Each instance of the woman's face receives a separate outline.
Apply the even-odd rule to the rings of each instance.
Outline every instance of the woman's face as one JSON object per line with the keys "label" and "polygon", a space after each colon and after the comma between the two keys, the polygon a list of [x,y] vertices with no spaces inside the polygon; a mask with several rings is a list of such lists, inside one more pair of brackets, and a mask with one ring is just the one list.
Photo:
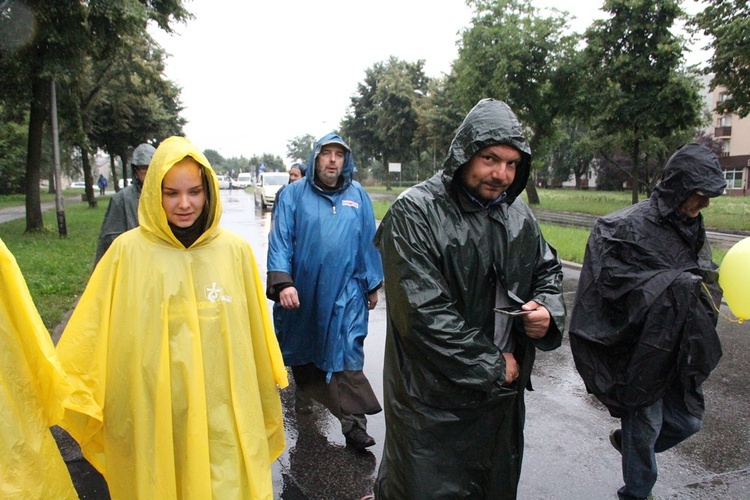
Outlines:
{"label": "woman's face", "polygon": [[194,224],[204,209],[206,201],[206,196],[201,167],[192,157],[186,157],[175,164],[166,174],[162,183],[162,206],[169,222],[178,227],[187,228]]}

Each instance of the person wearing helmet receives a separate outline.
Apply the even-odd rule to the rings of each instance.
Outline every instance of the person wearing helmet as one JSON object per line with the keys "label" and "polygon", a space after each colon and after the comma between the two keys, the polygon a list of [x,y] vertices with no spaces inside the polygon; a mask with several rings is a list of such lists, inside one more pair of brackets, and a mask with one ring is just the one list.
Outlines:
{"label": "person wearing helmet", "polygon": [[151,144],[143,143],[135,148],[131,159],[132,183],[115,194],[111,199],[104,217],[98,240],[95,262],[96,265],[116,237],[125,232],[138,226],[138,206],[144,180],[155,149]]}

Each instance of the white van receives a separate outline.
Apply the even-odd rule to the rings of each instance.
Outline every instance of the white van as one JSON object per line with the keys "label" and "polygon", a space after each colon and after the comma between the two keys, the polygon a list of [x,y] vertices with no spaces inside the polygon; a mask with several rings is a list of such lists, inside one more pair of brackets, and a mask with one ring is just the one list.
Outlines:
{"label": "white van", "polygon": [[236,188],[243,189],[249,187],[252,183],[252,174],[248,172],[248,173],[239,173],[236,180],[233,184]]}

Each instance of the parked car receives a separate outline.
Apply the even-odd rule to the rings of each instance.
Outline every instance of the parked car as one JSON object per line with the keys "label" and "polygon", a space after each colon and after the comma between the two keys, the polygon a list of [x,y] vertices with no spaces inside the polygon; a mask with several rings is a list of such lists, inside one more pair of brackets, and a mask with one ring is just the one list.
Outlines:
{"label": "parked car", "polygon": [[69,188],[74,189],[85,189],[85,182],[83,181],[75,181],[77,182],[72,182],[69,187]]}
{"label": "parked car", "polygon": [[234,186],[239,189],[244,189],[248,187],[252,184],[252,173],[240,173],[237,177],[236,181],[234,181]]}
{"label": "parked car", "polygon": [[276,194],[281,187],[289,182],[289,174],[286,172],[262,172],[258,177],[255,187],[254,193],[255,205],[264,209],[273,206],[275,202]]}
{"label": "parked car", "polygon": [[219,189],[230,189],[231,186],[232,188],[232,182],[231,178],[227,175],[221,174],[217,174],[217,176],[219,184]]}

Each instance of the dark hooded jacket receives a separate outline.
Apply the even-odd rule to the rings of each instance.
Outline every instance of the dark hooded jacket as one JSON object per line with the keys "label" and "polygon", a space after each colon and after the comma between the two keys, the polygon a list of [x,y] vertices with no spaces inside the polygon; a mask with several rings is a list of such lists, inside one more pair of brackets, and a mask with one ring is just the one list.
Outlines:
{"label": "dark hooded jacket", "polygon": [[132,183],[126,186],[112,196],[107,208],[99,235],[95,260],[96,265],[112,243],[119,235],[138,226],[138,207],[143,185],[136,171],[136,165],[148,165],[155,151],[154,147],[144,142],[135,148],[131,162],[131,171]]}
{"label": "dark hooded jacket", "polygon": [[[375,491],[378,498],[514,498],[521,467],[524,413],[523,392],[529,384],[536,346],[547,351],[559,347],[566,314],[561,289],[562,267],[554,249],[547,244],[529,207],[518,197],[524,188],[530,172],[530,150],[517,118],[505,103],[486,98],[478,103],[467,116],[454,137],[442,172],[403,193],[390,208],[375,237],[382,256],[388,309],[384,370],[384,396],[387,428],[383,459]],[[457,179],[457,172],[479,149],[498,144],[512,145],[522,153],[522,160],[502,201],[483,208],[470,199]],[[549,310],[552,320],[547,336],[535,342],[524,334],[522,320],[516,320],[511,330],[516,343],[513,353],[520,366],[520,376],[514,384],[505,386],[505,363],[502,352],[493,341],[495,317],[493,309],[498,281],[503,285],[511,301],[520,305],[533,299]]]}
{"label": "dark hooded jacket", "polygon": [[717,364],[721,355],[721,348],[715,328],[717,317],[713,304],[721,302],[721,291],[717,282],[717,267],[712,261],[701,214],[695,219],[682,220],[676,211],[693,192],[699,191],[709,197],[716,197],[723,193],[726,183],[716,155],[700,144],[687,144],[676,151],[666,164],[661,180],[649,199],[599,219],[594,226],[588,242],[570,326],[570,343],[577,368],[589,391],[607,406],[614,416],[621,416],[624,410],[650,405],[662,397],[668,387],[675,383],[682,389],[688,410],[697,417],[701,417],[704,407],[700,386]]}

